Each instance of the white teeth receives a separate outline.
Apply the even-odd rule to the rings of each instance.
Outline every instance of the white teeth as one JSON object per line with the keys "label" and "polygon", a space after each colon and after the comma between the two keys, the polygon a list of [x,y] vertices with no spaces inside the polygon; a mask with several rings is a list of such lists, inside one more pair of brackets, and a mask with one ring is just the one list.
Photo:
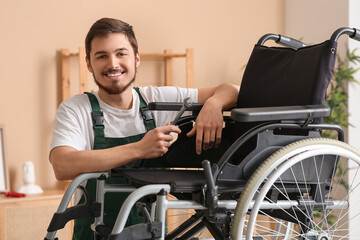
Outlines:
{"label": "white teeth", "polygon": [[115,74],[108,73],[107,75],[110,77],[114,77],[119,76],[122,74],[120,73],[113,73]]}

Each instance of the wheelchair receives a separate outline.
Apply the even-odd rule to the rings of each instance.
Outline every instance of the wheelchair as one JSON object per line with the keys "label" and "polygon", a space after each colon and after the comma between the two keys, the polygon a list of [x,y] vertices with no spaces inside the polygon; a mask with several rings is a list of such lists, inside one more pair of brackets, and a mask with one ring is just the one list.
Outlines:
{"label": "wheelchair", "polygon": [[[112,169],[106,172],[85,173],[74,179],[68,187],[60,204],[49,225],[45,239],[54,239],[57,231],[63,228],[67,222],[74,219],[93,217],[94,239],[284,239],[297,239],[322,240],[355,238],[349,233],[349,225],[360,221],[360,209],[348,201],[360,191],[360,152],[344,142],[344,132],[340,126],[322,123],[322,118],[330,115],[330,109],[325,104],[326,91],[331,79],[336,59],[337,40],[342,35],[347,35],[351,38],[360,41],[360,29],[340,28],[333,33],[330,39],[322,43],[308,46],[297,40],[280,35],[266,34],[255,45],[244,73],[236,107],[229,110],[230,114],[224,114],[224,125],[221,145],[217,148],[210,149],[199,155],[195,155],[195,139],[186,137],[202,105],[196,104],[186,107],[193,114],[181,118],[177,124],[183,130],[164,156],[156,160],[142,160],[137,162],[137,167]],[[104,198],[108,192],[126,192],[130,193],[121,208],[114,226],[105,226],[103,222]],[[80,205],[68,207],[74,192],[85,180],[96,179],[97,188],[96,199],[92,199],[84,192],[87,201]],[[149,103],[151,111],[179,111],[186,103]],[[139,207],[145,222],[131,226],[126,226],[126,221],[133,206]],[[165,214],[174,208],[178,211],[193,210],[185,213],[185,220],[174,228],[170,227],[170,214]],[[128,184],[121,185],[107,184],[106,179],[120,176],[128,179]],[[324,131],[336,132],[337,140],[321,137]],[[283,46],[269,47],[263,44],[270,39]],[[205,229],[209,237],[201,237]]]}

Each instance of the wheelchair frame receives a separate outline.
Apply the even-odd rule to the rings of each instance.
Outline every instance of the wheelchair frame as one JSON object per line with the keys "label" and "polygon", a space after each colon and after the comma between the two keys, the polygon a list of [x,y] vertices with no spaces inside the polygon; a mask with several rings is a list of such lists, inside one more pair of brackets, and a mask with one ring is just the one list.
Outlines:
{"label": "wheelchair frame", "polygon": [[[261,181],[256,184],[251,177],[246,185],[237,181],[228,186],[222,184],[225,167],[235,152],[246,142],[257,134],[276,129],[284,129],[306,130],[320,134],[321,130],[335,130],[341,143],[345,140],[342,128],[336,125],[310,123],[315,119],[325,117],[330,114],[330,109],[323,105],[310,105],[304,106],[270,107],[260,108],[236,108],[231,110],[231,119],[236,122],[264,122],[244,134],[234,142],[217,163],[211,166],[209,161],[203,161],[204,183],[201,188],[203,199],[199,200],[170,200],[166,199],[167,194],[172,192],[173,185],[169,184],[149,184],[138,188],[132,185],[114,185],[106,184],[105,180],[111,176],[116,176],[117,173],[112,171],[82,174],[73,180],[68,187],[60,204],[48,228],[48,232],[45,239],[54,239],[57,231],[65,226],[68,221],[81,217],[95,217],[95,221],[92,227],[95,233],[95,239],[103,239],[97,233],[104,231],[98,227],[103,225],[104,196],[109,192],[132,192],[121,208],[114,226],[107,239],[192,239],[195,232],[205,225],[210,229],[212,225],[222,225],[228,230],[228,234],[214,229],[210,231],[215,239],[242,239],[244,229],[251,229],[246,232],[246,239],[264,239],[264,237],[253,235],[254,224],[259,210],[282,211],[289,208],[294,212],[301,208],[313,213],[316,209],[326,208],[328,210],[348,208],[348,201],[326,199],[315,203],[313,199],[305,200],[296,200],[278,199],[272,203],[266,197],[271,188],[283,173],[297,163],[317,154],[318,148],[308,151],[308,155],[299,152],[299,156],[289,160],[285,159],[280,162],[269,162],[274,157],[270,157],[262,165]],[[192,209],[206,212],[206,218],[198,211],[198,218],[189,219],[182,229],[178,229],[166,236],[165,232],[166,218],[165,214],[168,209]],[[90,179],[97,179],[97,195],[94,203],[85,193],[86,203],[77,206],[68,207],[75,190],[85,181]],[[145,205],[139,206],[142,210],[145,220],[143,224],[136,225],[125,228],[125,224],[131,209],[138,201],[149,195],[156,195],[156,201],[152,203],[150,213],[146,209]],[[343,156],[353,159],[360,167],[360,153],[347,145],[340,145],[336,143],[332,152],[328,147],[322,154],[329,155],[336,155],[344,149]],[[269,39],[274,40],[278,43],[296,49],[305,45],[294,39],[279,35],[267,34],[260,39],[258,44],[262,45]],[[331,39],[335,41],[343,34],[360,41],[360,31],[356,29],[342,28],[333,33]],[[182,107],[182,103],[153,103],[148,106],[153,110],[178,110]],[[319,231],[311,230],[301,235],[300,238],[307,239],[332,239],[332,237]],[[236,192],[240,191],[240,199],[220,199],[220,193]],[[244,227],[245,217],[250,212],[249,225]],[[187,110],[199,111],[201,105],[195,105]],[[203,225],[194,223],[204,218]],[[195,228],[191,229],[188,233],[184,232],[195,224]],[[242,189],[248,194],[244,200]],[[230,235],[230,228],[237,227],[236,231],[232,230]],[[194,189],[182,190],[191,193]],[[288,154],[295,154],[296,148]],[[254,190],[248,188],[249,183]],[[302,215],[297,212],[293,216]]]}

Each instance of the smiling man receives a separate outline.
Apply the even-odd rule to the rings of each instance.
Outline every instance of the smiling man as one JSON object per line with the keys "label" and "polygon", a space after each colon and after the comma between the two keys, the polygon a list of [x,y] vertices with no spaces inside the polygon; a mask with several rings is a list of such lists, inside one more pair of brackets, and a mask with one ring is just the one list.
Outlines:
{"label": "smiling man", "polygon": [[[187,97],[192,101],[204,104],[197,118],[193,129],[186,135],[191,136],[196,135],[196,150],[199,155],[201,151],[220,144],[223,119],[222,110],[232,106],[236,103],[238,92],[238,87],[230,84],[223,84],[216,87],[193,89],[174,87],[148,87],[134,88],[136,71],[140,64],[140,60],[137,42],[132,27],[128,24],[117,19],[103,18],[94,23],[87,34],[85,41],[87,66],[99,88],[96,92],[77,95],[63,102],[57,110],[50,150],[50,158],[57,180],[70,180],[82,173],[89,172],[104,171],[124,165],[131,166],[132,162],[141,159],[154,159],[166,153],[173,138],[171,133],[180,133],[180,128],[169,123],[174,117],[176,112],[155,111],[152,119],[144,121],[142,109],[146,108],[148,102],[181,102]],[[104,221],[106,225],[113,226],[122,203],[127,195],[122,193],[106,194],[105,203],[105,214]],[[73,239],[93,239],[93,233],[90,228],[94,219],[79,219],[75,221]],[[127,224],[133,224],[143,222],[135,209],[131,215]],[[86,188],[93,197],[95,196],[95,182],[87,181]],[[109,179],[115,183],[124,183],[125,179]]]}
{"label": "smiling man", "polygon": [[[94,53],[91,60],[87,57],[88,70],[93,73],[96,84],[109,95],[114,95],[123,93],[127,89],[135,82],[136,70],[140,62],[139,55],[133,51],[131,46],[125,34],[119,33],[114,33],[110,38],[109,35],[96,37],[93,41],[92,45],[94,49],[92,50]],[[105,41],[108,45],[102,45]],[[123,47],[117,48],[119,44]]]}

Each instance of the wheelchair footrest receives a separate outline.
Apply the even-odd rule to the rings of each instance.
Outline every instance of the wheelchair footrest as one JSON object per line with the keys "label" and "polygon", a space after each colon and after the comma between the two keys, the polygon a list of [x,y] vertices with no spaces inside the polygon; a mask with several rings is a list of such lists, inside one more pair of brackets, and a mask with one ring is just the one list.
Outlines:
{"label": "wheelchair footrest", "polygon": [[147,239],[160,238],[162,234],[161,232],[162,222],[158,222],[154,221],[156,222],[138,224],[136,225],[125,228],[122,232],[118,234],[110,235],[108,239],[111,240],[130,240],[128,239],[135,240],[140,240]]}
{"label": "wheelchair footrest", "polygon": [[83,204],[71,207],[65,210],[64,212],[60,213],[56,213],[54,214],[52,219],[47,230],[49,232],[57,231],[58,230],[64,228],[64,227],[68,221],[81,218],[93,217],[97,217],[100,216],[101,210],[101,204],[96,202],[95,203],[91,203]]}

